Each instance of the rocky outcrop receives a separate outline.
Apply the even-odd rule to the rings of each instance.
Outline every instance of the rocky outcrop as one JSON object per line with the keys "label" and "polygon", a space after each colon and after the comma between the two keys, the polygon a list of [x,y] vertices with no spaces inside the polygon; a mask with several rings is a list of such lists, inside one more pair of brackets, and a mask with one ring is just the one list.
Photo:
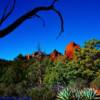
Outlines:
{"label": "rocky outcrop", "polygon": [[[41,61],[46,57],[50,58],[50,60],[54,62],[58,57],[63,56],[62,54],[55,49],[52,53],[48,55],[41,51],[34,52],[32,55],[29,55],[29,54],[25,56],[26,60],[31,60],[29,59],[33,58],[37,59]],[[65,55],[64,60],[66,56],[68,59],[72,59],[74,55],[75,50],[79,50],[80,48],[80,46],[74,42],[70,42],[66,47],[64,57]]]}
{"label": "rocky outcrop", "polygon": [[28,54],[25,56],[26,60],[29,60],[33,57],[29,54]]}
{"label": "rocky outcrop", "polygon": [[41,51],[38,51],[32,54],[32,58],[38,59],[38,60],[42,61],[45,56],[46,58],[46,54],[45,53]]}
{"label": "rocky outcrop", "polygon": [[68,59],[72,59],[74,55],[75,50],[79,50],[80,48],[81,47],[77,44],[73,42],[70,42],[66,47],[65,51],[65,55]]}
{"label": "rocky outcrop", "polygon": [[57,58],[58,57],[62,55],[62,54],[55,49],[50,55],[50,59],[51,61],[55,61]]}
{"label": "rocky outcrop", "polygon": [[28,54],[25,56],[26,60],[29,60],[33,58],[41,61],[43,58],[47,56],[44,52],[40,51],[37,51],[32,54],[33,55]]}

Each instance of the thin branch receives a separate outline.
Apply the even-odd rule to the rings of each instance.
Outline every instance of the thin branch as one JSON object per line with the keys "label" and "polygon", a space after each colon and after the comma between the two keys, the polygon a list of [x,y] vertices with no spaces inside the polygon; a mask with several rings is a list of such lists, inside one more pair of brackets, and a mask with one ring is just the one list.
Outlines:
{"label": "thin branch", "polygon": [[45,20],[40,16],[36,14],[35,16],[41,20],[43,24],[44,27],[45,25]]}
{"label": "thin branch", "polygon": [[58,14],[59,19],[60,17],[61,25],[60,23],[61,27],[60,31],[56,39],[58,39],[64,31],[64,23],[63,18],[61,14],[58,10],[53,7],[53,11],[57,13],[55,14]]}
{"label": "thin branch", "polygon": [[51,5],[46,7],[44,6],[38,7],[33,9],[27,13],[18,18],[18,19],[11,24],[9,25],[5,28],[1,30],[0,31],[0,38],[1,38],[7,35],[11,32],[13,31],[20,25],[25,21],[29,19],[33,16],[36,16],[38,12],[43,11],[48,11],[52,10],[53,11],[57,14],[61,21],[61,32],[63,32],[63,27],[64,23],[63,25],[63,19],[61,14],[58,10],[54,8],[54,4],[56,3],[56,0],[54,0],[52,4]]}
{"label": "thin branch", "polygon": [[10,0],[9,1],[4,9],[1,19],[2,22],[4,18],[8,9],[10,4]]}
{"label": "thin branch", "polygon": [[2,17],[0,21],[0,25],[2,25],[5,20],[11,15],[15,7],[16,1],[16,0],[13,1],[13,5],[12,6],[7,14],[6,13],[8,9],[10,4],[10,0],[9,1],[4,10]]}
{"label": "thin branch", "polygon": [[58,1],[60,0],[53,0],[52,4],[51,5],[51,6],[55,6],[53,5]]}

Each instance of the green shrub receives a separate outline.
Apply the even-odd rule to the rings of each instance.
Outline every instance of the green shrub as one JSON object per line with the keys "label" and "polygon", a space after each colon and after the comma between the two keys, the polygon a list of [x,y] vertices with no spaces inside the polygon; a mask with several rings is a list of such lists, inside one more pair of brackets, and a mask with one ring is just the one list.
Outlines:
{"label": "green shrub", "polygon": [[63,90],[59,92],[57,96],[58,100],[71,100],[72,98],[72,94],[73,96],[71,89],[70,88],[67,88],[63,89]]}
{"label": "green shrub", "polygon": [[56,92],[51,89],[44,87],[40,87],[42,88],[36,87],[38,88],[33,88],[28,90],[27,95],[28,93],[28,96],[32,97],[32,100],[54,100],[54,99],[56,96]]}
{"label": "green shrub", "polygon": [[57,98],[59,100],[94,100],[96,94],[95,93],[93,90],[94,89],[86,88],[82,90],[81,90],[70,88],[66,87],[68,88],[66,88],[62,90],[58,93]]}
{"label": "green shrub", "polygon": [[99,89],[100,87],[100,75],[94,79],[90,84],[91,87]]}
{"label": "green shrub", "polygon": [[83,100],[82,91],[83,90],[76,90],[75,93],[75,98],[78,100]]}
{"label": "green shrub", "polygon": [[85,88],[82,92],[83,100],[94,100],[96,94],[93,89],[87,88]]}
{"label": "green shrub", "polygon": [[26,96],[27,94],[26,95],[27,91],[26,93],[27,90],[26,81],[21,81],[23,82],[18,83],[15,85],[15,89],[17,96]]}

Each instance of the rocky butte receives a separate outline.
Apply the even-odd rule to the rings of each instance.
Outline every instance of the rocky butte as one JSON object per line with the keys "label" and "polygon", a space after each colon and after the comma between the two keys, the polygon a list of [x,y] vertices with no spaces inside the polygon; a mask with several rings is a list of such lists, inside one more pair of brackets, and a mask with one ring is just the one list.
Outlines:
{"label": "rocky butte", "polygon": [[50,55],[50,59],[51,61],[55,61],[57,58],[58,57],[62,55],[62,54],[55,49]]}
{"label": "rocky butte", "polygon": [[66,47],[65,52],[65,54],[68,59],[72,59],[74,55],[75,50],[79,50],[80,48],[80,46],[74,42],[70,42]]}
{"label": "rocky butte", "polygon": [[46,57],[47,57],[52,61],[54,62],[59,56],[66,56],[66,58],[71,59],[73,58],[75,50],[79,50],[80,48],[80,46],[74,42],[71,42],[66,46],[64,55],[63,55],[55,49],[55,50],[48,55],[47,55],[41,51],[38,51],[34,53],[31,55],[26,55],[26,59],[28,60],[32,58],[37,58],[35,59],[41,58],[42,59]]}

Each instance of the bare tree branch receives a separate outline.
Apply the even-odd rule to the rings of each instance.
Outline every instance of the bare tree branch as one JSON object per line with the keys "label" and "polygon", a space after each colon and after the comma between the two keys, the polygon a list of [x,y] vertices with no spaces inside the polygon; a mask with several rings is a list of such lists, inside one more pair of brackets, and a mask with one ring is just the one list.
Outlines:
{"label": "bare tree branch", "polygon": [[40,16],[36,14],[35,16],[41,20],[43,24],[44,27],[45,25],[45,20]]}
{"label": "bare tree branch", "polygon": [[59,19],[60,17],[61,24],[61,28],[59,33],[56,39],[58,39],[64,31],[64,23],[63,18],[61,14],[58,10],[53,7],[53,11],[57,12],[55,13],[58,14]]}
{"label": "bare tree branch", "polygon": [[13,5],[12,6],[7,14],[6,13],[8,9],[10,4],[10,0],[9,1],[4,10],[2,17],[0,21],[0,25],[2,25],[5,20],[11,15],[15,7],[16,1],[16,0],[13,1]]}
{"label": "bare tree branch", "polygon": [[[55,4],[57,0],[54,0],[52,4],[49,6],[43,6],[35,8],[23,15],[16,20],[11,24],[9,25],[5,28],[1,30],[0,31],[0,38],[1,38],[7,35],[11,32],[13,31],[20,25],[25,21],[29,19],[33,16],[36,16],[38,12],[43,11],[48,11],[52,10],[53,11],[57,14],[61,21],[61,28],[60,32],[64,32],[63,31],[63,27],[64,23],[63,25],[63,19],[61,14],[55,7],[54,9],[54,4]],[[7,15],[7,16],[8,17],[10,14]],[[62,33],[58,34],[60,35]],[[39,16],[38,15],[38,17],[39,17]]]}

